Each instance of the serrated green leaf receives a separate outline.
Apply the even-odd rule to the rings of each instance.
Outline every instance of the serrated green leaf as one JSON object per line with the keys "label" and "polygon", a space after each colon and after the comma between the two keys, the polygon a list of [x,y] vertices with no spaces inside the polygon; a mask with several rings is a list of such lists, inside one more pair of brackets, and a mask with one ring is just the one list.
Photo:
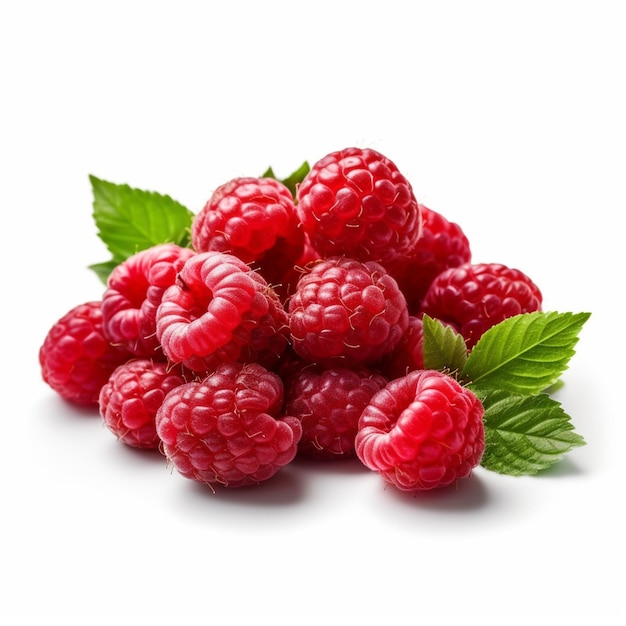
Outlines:
{"label": "serrated green leaf", "polygon": [[423,344],[422,348],[424,365],[425,369],[433,369],[450,373],[459,372],[464,368],[467,358],[467,348],[464,338],[450,327],[427,315],[423,315],[422,319],[423,325]]}
{"label": "serrated green leaf", "polygon": [[484,415],[485,433],[485,450],[481,463],[485,468],[499,473],[518,476],[523,475],[532,475],[553,465],[562,459],[565,454],[575,447],[586,445],[580,434],[575,433],[569,417],[564,411],[559,403],[546,394],[542,393],[532,396],[524,396],[512,395],[505,391],[496,390],[481,398],[485,411]]}
{"label": "serrated green leaf", "polygon": [[111,260],[110,261],[94,264],[89,265],[88,268],[95,272],[102,282],[106,285],[108,277],[118,263],[118,262]]}
{"label": "serrated green leaf", "polygon": [[473,386],[491,389],[503,389],[515,394],[528,395],[537,394],[555,383],[568,366],[569,360],[573,356],[579,333],[591,313],[532,312],[511,317],[491,328],[481,337],[470,353],[461,374],[465,379],[470,380]]}
{"label": "serrated green leaf", "polygon": [[296,197],[297,188],[310,170],[310,166],[308,161],[304,161],[298,169],[291,173],[288,177],[281,179],[276,176],[272,167],[271,166],[263,173],[262,177],[267,178],[274,178],[286,186],[291,192],[293,197]]}
{"label": "serrated green leaf", "polygon": [[133,188],[125,184],[115,184],[90,175],[93,194],[93,215],[98,231],[98,235],[112,255],[111,261],[94,265],[92,269],[103,279],[107,267],[113,267],[137,252],[162,243],[174,243],[185,247],[190,244],[190,232],[193,216],[191,211],[169,196],[154,192]]}

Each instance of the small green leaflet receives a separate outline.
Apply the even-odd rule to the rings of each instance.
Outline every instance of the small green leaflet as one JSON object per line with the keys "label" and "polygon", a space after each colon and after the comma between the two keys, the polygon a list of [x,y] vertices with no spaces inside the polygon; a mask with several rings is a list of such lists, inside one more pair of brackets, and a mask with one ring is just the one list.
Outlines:
{"label": "small green leaflet", "polygon": [[549,394],[563,385],[560,376],[567,368],[583,325],[590,318],[590,313],[533,312],[509,318],[487,330],[468,355],[459,335],[439,321],[423,316],[423,353],[425,367],[447,372],[474,392],[481,400],[485,409],[484,419],[486,446],[481,465],[490,470],[509,475],[532,475],[555,464],[574,447],[585,445],[584,439],[574,431],[570,418]]}
{"label": "small green leaflet", "polygon": [[574,431],[569,417],[564,411],[559,403],[546,394],[542,393],[530,396],[513,395],[504,390],[497,390],[488,393],[482,400],[485,411],[484,417],[485,431],[485,451],[480,465],[495,472],[513,475],[532,475],[555,464],[574,447],[585,445],[584,439]]}
{"label": "small green leaflet", "polygon": [[591,313],[534,312],[515,316],[505,320],[485,332],[471,352],[461,373],[462,377],[470,381],[472,388],[502,389],[521,395],[530,395],[538,393],[555,384],[567,366],[573,354],[580,330],[589,317]]}
{"label": "small green leaflet", "polygon": [[98,231],[98,235],[104,243],[112,256],[110,261],[89,266],[99,277],[105,283],[113,268],[130,256],[140,251],[162,243],[173,243],[185,247],[190,246],[190,232],[193,216],[191,211],[169,196],[150,191],[133,188],[127,185],[108,182],[91,175],[90,179],[93,193],[93,215]]}
{"label": "small green leaflet", "polygon": [[423,343],[422,350],[425,369],[433,369],[452,373],[462,371],[467,360],[467,348],[464,338],[450,327],[443,324],[438,320],[432,318],[424,314],[422,318],[423,326]]}
{"label": "small green leaflet", "polygon": [[303,180],[310,170],[310,166],[308,161],[304,161],[301,166],[292,173],[286,178],[280,179],[276,176],[271,166],[263,173],[262,178],[272,178],[284,184],[291,192],[294,198],[296,197],[297,187]]}

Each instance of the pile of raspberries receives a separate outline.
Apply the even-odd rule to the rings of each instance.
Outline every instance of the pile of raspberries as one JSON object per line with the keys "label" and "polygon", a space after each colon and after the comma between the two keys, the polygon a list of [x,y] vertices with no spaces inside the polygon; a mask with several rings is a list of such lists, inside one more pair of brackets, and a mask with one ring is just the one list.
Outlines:
{"label": "pile of raspberries", "polygon": [[66,401],[97,408],[106,426],[122,443],[137,448],[159,450],[180,475],[215,488],[259,485],[299,456],[323,461],[355,457],[399,490],[414,491],[447,486],[465,477],[480,463],[485,445],[482,404],[474,394],[445,372],[425,369],[422,354],[422,315],[440,320],[464,337],[468,352],[487,329],[511,316],[541,310],[542,296],[537,286],[521,271],[496,263],[472,263],[469,241],[460,226],[417,201],[410,183],[389,158],[374,150],[351,147],[328,154],[312,166],[294,192],[272,177],[239,177],[220,186],[193,218],[189,248],[165,242],[131,255],[111,272],[101,300],[78,304],[52,326],[39,350],[43,380]]}

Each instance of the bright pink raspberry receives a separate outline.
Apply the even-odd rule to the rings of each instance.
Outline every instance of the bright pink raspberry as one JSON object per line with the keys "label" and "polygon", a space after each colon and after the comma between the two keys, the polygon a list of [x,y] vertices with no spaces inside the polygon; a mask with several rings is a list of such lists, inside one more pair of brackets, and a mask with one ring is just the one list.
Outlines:
{"label": "bright pink raspberry", "polygon": [[473,347],[485,331],[508,318],[519,314],[540,311],[542,307],[542,295],[536,284],[522,271],[497,263],[467,263],[445,270],[434,279],[422,301],[421,312],[438,319],[449,322],[458,329],[465,339],[468,348]]}
{"label": "bright pink raspberry", "polygon": [[50,328],[39,350],[39,361],[43,380],[64,399],[79,405],[90,406],[97,406],[100,390],[116,367],[128,360],[132,356],[125,350],[112,345],[104,335],[102,322],[101,301],[90,301],[78,305],[67,312]]}
{"label": "bright pink raspberry", "polygon": [[126,347],[134,356],[166,360],[156,335],[156,311],[166,288],[174,284],[177,274],[186,260],[194,254],[193,250],[173,244],[162,244],[137,252],[115,267],[109,276],[106,289],[102,298],[103,328],[109,342]]}
{"label": "bright pink raspberry", "polygon": [[211,371],[222,363],[236,361],[257,362],[270,367],[288,346],[289,334],[287,314],[277,295],[260,274],[234,255],[220,252],[204,252],[193,255],[183,265],[174,284],[165,291],[156,315],[157,336],[168,359],[174,363],[181,363],[191,370],[202,373]]}
{"label": "bright pink raspberry", "polygon": [[206,204],[195,216],[192,225],[192,245],[197,252],[215,251],[229,252],[256,268],[270,284],[278,287],[281,278],[297,261],[302,254],[304,237],[292,194],[284,184],[272,178],[238,177],[218,187]]}
{"label": "bright pink raspberry", "polygon": [[485,445],[483,419],[484,409],[478,398],[468,389],[462,386],[450,376],[434,370],[415,370],[407,375],[393,380],[382,390],[374,395],[360,417],[355,443],[356,454],[366,467],[379,473],[385,481],[404,491],[416,491],[444,487],[470,475],[472,469],[480,463]]}
{"label": "bright pink raspberry", "polygon": [[397,281],[407,300],[410,314],[415,315],[419,312],[422,300],[432,281],[444,270],[470,262],[472,256],[469,240],[459,225],[446,219],[443,215],[425,206],[420,204],[423,228],[422,235],[407,254],[388,266],[388,270]]}
{"label": "bright pink raspberry", "polygon": [[421,233],[421,219],[419,206],[410,183],[389,158],[374,150],[353,147],[330,153],[313,165],[297,190],[297,209],[304,229],[310,237],[312,246],[323,256],[334,256],[342,254],[363,261],[376,261],[384,264],[404,255],[413,248]]}
{"label": "bright pink raspberry", "polygon": [[240,487],[259,483],[272,477],[283,467],[294,459],[302,430],[299,420],[290,416],[281,418],[280,413],[284,398],[284,388],[280,378],[257,363],[226,363],[202,380],[190,382],[177,387],[168,393],[156,415],[157,432],[162,441],[164,455],[182,476],[211,486]]}
{"label": "bright pink raspberry", "polygon": [[105,425],[120,441],[129,446],[141,449],[158,449],[160,441],[156,431],[155,416],[163,401],[166,394],[172,389],[186,382],[176,369],[172,370],[168,364],[147,359],[136,358],[117,367],[101,390],[99,397],[99,409]]}
{"label": "bright pink raspberry", "polygon": [[323,366],[342,365],[347,367],[370,364],[395,347],[408,325],[408,314],[406,301],[396,282],[380,264],[371,261],[363,262],[346,257],[331,257],[318,261],[300,279],[288,305],[290,331],[294,350],[306,361],[315,362]]}
{"label": "bright pink raspberry", "polygon": [[285,414],[297,417],[302,423],[302,436],[298,448],[299,455],[322,460],[352,457],[354,453],[354,443],[359,417],[373,395],[386,385],[388,379],[368,368],[347,368],[338,366],[326,369],[308,365],[300,368],[285,380]]}

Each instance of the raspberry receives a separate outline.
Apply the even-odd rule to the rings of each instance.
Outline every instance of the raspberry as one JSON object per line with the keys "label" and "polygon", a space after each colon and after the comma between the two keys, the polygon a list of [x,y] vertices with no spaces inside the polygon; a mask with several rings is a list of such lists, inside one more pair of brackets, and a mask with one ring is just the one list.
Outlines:
{"label": "raspberry", "polygon": [[385,481],[404,491],[416,491],[448,486],[459,479],[467,477],[480,462],[484,449],[483,406],[476,396],[449,376],[435,370],[416,370],[403,377],[393,380],[382,390],[374,395],[360,417],[355,443],[356,454],[366,467],[379,473]]}
{"label": "raspberry", "polygon": [[447,269],[434,279],[423,299],[421,312],[450,323],[458,329],[465,339],[469,349],[473,347],[485,331],[508,318],[519,314],[540,311],[542,307],[542,295],[539,289],[529,277],[519,270],[497,263],[466,263],[456,267]]}
{"label": "raspberry", "polygon": [[102,299],[103,329],[109,341],[125,347],[134,355],[138,357],[165,359],[156,335],[156,311],[165,289],[174,283],[178,272],[186,260],[195,253],[191,249],[172,244],[161,244],[134,254],[115,267],[108,278],[107,286]]}
{"label": "raspberry", "polygon": [[277,295],[261,275],[232,254],[210,251],[193,255],[183,265],[174,284],[165,291],[156,315],[157,336],[168,359],[174,363],[181,363],[192,371],[209,372],[222,363],[237,361],[258,362],[269,367],[276,361],[288,344],[289,331],[287,314]]}
{"label": "raspberry", "polygon": [[97,405],[100,390],[116,367],[132,357],[128,352],[110,344],[103,332],[101,301],[90,301],[78,305],[67,312],[49,330],[39,350],[39,361],[43,380],[63,398],[76,404],[87,406]]}
{"label": "raspberry", "polygon": [[396,282],[381,265],[372,261],[364,262],[345,257],[330,257],[317,262],[300,279],[288,305],[290,331],[295,352],[308,362],[316,362],[323,366],[342,365],[347,367],[370,364],[395,347],[408,325],[408,314],[406,301]]}
{"label": "raspberry", "polygon": [[363,261],[373,260],[384,264],[404,255],[413,248],[421,233],[420,209],[410,183],[389,158],[372,149],[347,148],[329,154],[314,164],[297,190],[297,208],[304,230],[310,237],[312,246],[324,257],[342,254]]}
{"label": "raspberry", "polygon": [[304,238],[292,194],[286,186],[277,180],[270,178],[238,177],[218,187],[206,204],[195,216],[192,225],[192,245],[197,252],[215,251],[228,252],[257,268],[270,284],[277,285],[282,277],[296,262],[302,254]]}
{"label": "raspberry", "polygon": [[387,268],[397,281],[406,298],[410,314],[416,315],[419,311],[421,302],[432,281],[442,272],[451,267],[455,267],[471,261],[471,250],[468,238],[458,224],[449,221],[441,214],[425,206],[420,204],[423,228],[422,235],[405,257],[401,258]]}
{"label": "raspberry", "polygon": [[145,359],[132,359],[116,368],[105,385],[101,389],[99,397],[99,407],[101,416],[108,429],[124,443],[132,447],[143,449],[158,449],[160,442],[156,431],[155,416],[166,394],[173,388],[183,384],[185,380],[181,375],[171,370],[166,363]]}
{"label": "raspberry", "polygon": [[284,389],[280,378],[257,363],[225,363],[201,381],[193,381],[174,388],[166,396],[156,415],[157,432],[162,441],[164,454],[182,476],[213,486],[237,487],[255,484],[270,478],[295,457],[302,430],[299,420],[293,416],[278,418],[283,403]]}
{"label": "raspberry", "polygon": [[354,439],[356,435],[359,416],[375,392],[383,388],[387,382],[386,378],[366,368],[357,368],[351,369],[340,367],[325,369],[314,366],[304,366],[285,380],[285,414],[297,417],[302,423],[302,436],[298,448],[298,455],[324,460],[329,459],[350,457],[354,455]]}

